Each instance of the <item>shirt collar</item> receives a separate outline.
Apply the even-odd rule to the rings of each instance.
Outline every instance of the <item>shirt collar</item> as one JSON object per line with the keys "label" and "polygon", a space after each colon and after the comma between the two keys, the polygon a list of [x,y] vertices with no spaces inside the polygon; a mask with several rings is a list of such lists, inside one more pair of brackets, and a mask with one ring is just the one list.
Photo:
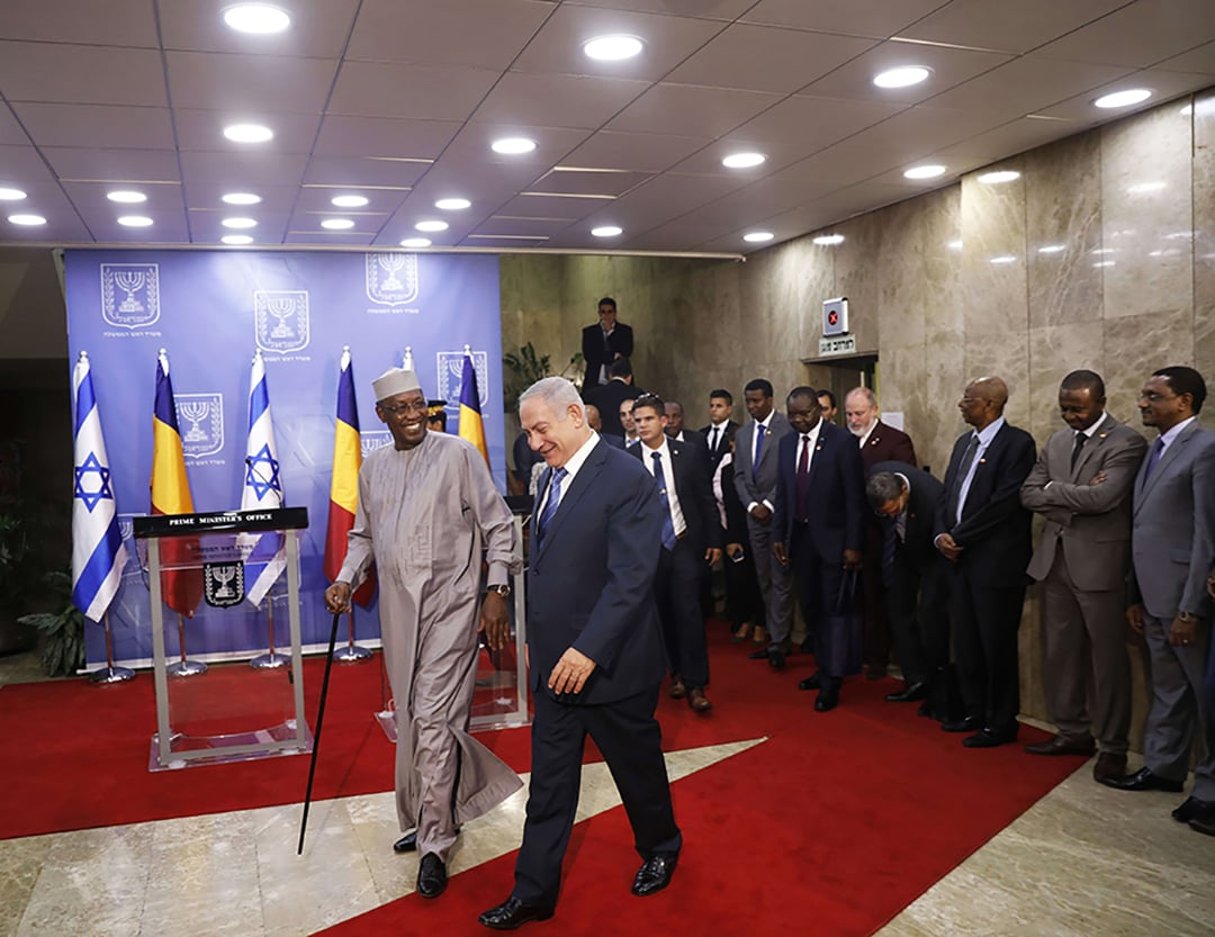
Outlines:
{"label": "shirt collar", "polygon": [[656,448],[652,448],[643,442],[639,444],[642,446],[642,452],[648,461],[652,461],[652,454],[656,452],[661,454],[664,459],[669,461],[671,458],[671,451],[669,447],[669,437],[664,433],[661,445]]}
{"label": "shirt collar", "polygon": [[809,433],[803,434],[799,434],[799,438],[808,437],[810,447],[815,446],[819,437],[824,421],[821,417],[816,425]]}
{"label": "shirt collar", "polygon": [[585,462],[591,452],[600,441],[598,433],[592,431],[589,438],[584,443],[567,461],[563,467],[567,472],[566,481],[571,481]]}
{"label": "shirt collar", "polygon": [[977,433],[980,445],[984,447],[989,446],[996,435],[1005,424],[1005,419],[1001,416],[994,421],[982,430]]}
{"label": "shirt collar", "polygon": [[1198,418],[1193,416],[1176,425],[1166,432],[1161,434],[1160,438],[1163,442],[1163,447],[1169,447],[1183,431],[1187,427]]}
{"label": "shirt collar", "polygon": [[1075,435],[1084,435],[1091,439],[1108,419],[1108,414],[1103,412],[1102,416],[1089,427],[1084,430],[1078,431]]}

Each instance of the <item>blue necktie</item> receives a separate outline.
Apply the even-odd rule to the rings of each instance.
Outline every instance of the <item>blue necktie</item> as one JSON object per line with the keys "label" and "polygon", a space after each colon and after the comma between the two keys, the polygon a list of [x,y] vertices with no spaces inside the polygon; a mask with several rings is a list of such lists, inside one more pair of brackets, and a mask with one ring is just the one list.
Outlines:
{"label": "blue necktie", "polygon": [[563,468],[559,468],[553,471],[549,487],[547,500],[537,530],[537,536],[538,542],[542,541],[559,506],[561,493],[561,485],[568,472]]}
{"label": "blue necktie", "polygon": [[755,480],[758,466],[762,454],[766,428],[763,424],[757,423],[756,428],[756,443],[755,454],[752,467],[753,482]]}
{"label": "blue necktie", "polygon": [[664,514],[664,518],[662,534],[662,546],[668,551],[672,551],[677,541],[674,528],[666,486],[661,453],[656,451],[651,453],[653,462],[655,480],[659,483],[659,492]]}
{"label": "blue necktie", "polygon": [[1158,463],[1164,451],[1164,444],[1163,437],[1158,437],[1153,446],[1145,469],[1144,478],[1145,483],[1150,476],[1152,472]]}

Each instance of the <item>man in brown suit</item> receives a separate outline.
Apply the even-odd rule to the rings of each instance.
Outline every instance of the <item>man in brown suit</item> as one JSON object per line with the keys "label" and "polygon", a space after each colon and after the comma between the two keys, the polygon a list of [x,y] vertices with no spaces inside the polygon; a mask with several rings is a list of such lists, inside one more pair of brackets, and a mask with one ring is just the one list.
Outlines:
{"label": "man in brown suit", "polygon": [[1132,487],[1147,446],[1143,437],[1105,412],[1105,389],[1100,375],[1082,369],[1066,375],[1059,389],[1060,414],[1068,427],[1052,434],[1020,492],[1023,506],[1043,516],[1046,522],[1027,572],[1041,583],[1045,686],[1048,708],[1059,733],[1047,742],[1026,746],[1028,752],[1041,755],[1092,754],[1095,732],[1101,753],[1094,768],[1094,778],[1120,777],[1125,773],[1132,700],[1130,665],[1126,646],[1125,589],[1130,557]]}
{"label": "man in brown suit", "polygon": [[[874,680],[886,676],[890,657],[891,637],[882,572],[882,551],[884,531],[876,515],[867,521],[862,580],[864,611],[863,645],[866,676]],[[845,396],[845,413],[848,430],[857,438],[866,477],[875,465],[882,462],[901,462],[917,468],[914,446],[907,434],[881,421],[877,398],[871,389],[857,386]],[[887,697],[890,701],[905,702],[923,699],[927,691],[924,685],[911,681],[906,688]]]}

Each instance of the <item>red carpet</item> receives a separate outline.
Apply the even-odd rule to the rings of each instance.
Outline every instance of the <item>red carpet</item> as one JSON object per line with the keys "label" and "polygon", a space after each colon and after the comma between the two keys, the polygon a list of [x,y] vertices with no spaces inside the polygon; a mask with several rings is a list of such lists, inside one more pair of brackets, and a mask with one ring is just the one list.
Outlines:
{"label": "red carpet", "polygon": [[[732,646],[722,636],[713,642],[715,712],[699,718],[683,703],[664,699],[659,710],[668,751],[768,735],[769,741],[677,782],[673,790],[686,848],[673,886],[644,902],[627,894],[637,864],[624,811],[617,807],[575,828],[558,915],[550,923],[529,925],[528,932],[592,935],[644,928],[644,933],[763,934],[792,929],[835,937],[870,934],[1079,766],[1084,759],[1027,757],[1018,746],[971,752],[908,705],[886,704],[881,697],[896,684],[852,679],[845,685],[842,708],[825,715],[811,711],[813,694],[797,692],[796,681],[809,673],[809,658],[794,657],[783,674],[744,658],[751,645]],[[284,803],[302,799],[308,759],[299,757],[150,774],[145,765],[154,716],[151,680],[144,674],[131,685],[97,689],[77,681],[0,689],[0,743],[8,803],[22,806],[0,814],[0,838]],[[370,716],[381,698],[376,667],[335,667],[317,782],[318,798],[386,790],[391,785],[391,749]],[[432,903],[410,895],[325,932],[336,936],[482,933],[475,914],[505,898],[512,884],[513,854],[454,877],[444,898]],[[528,740],[525,728],[478,736],[518,770],[527,770]],[[309,712],[314,714],[319,687],[319,661],[307,668]],[[1022,727],[1023,742],[1042,735]]]}

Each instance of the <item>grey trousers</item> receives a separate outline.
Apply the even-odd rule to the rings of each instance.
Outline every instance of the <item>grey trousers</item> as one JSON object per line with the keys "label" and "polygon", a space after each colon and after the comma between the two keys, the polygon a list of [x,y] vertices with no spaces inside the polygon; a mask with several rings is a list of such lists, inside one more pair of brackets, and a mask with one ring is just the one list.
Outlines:
{"label": "grey trousers", "polygon": [[1127,641],[1129,627],[1126,621],[1124,591],[1082,591],[1076,587],[1068,571],[1063,549],[1057,549],[1053,566],[1043,582],[1042,622],[1045,693],[1050,716],[1062,735],[1073,737],[1095,735],[1102,753],[1126,754],[1132,709],[1132,683]]}
{"label": "grey trousers", "polygon": [[1168,642],[1172,621],[1165,622],[1145,614],[1145,637],[1150,651],[1152,699],[1145,730],[1145,764],[1157,776],[1184,781],[1188,772],[1191,749],[1196,740],[1199,746],[1192,796],[1205,801],[1215,801],[1215,735],[1204,701],[1204,681],[1211,638],[1211,622],[1203,621],[1198,623],[1198,641],[1192,646],[1174,647]]}
{"label": "grey trousers", "polygon": [[791,568],[782,566],[772,553],[772,526],[759,523],[749,516],[747,522],[754,563],[766,612],[766,622],[770,643],[775,644],[785,641],[789,637],[792,626],[793,604],[793,584]]}

